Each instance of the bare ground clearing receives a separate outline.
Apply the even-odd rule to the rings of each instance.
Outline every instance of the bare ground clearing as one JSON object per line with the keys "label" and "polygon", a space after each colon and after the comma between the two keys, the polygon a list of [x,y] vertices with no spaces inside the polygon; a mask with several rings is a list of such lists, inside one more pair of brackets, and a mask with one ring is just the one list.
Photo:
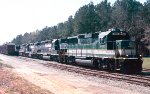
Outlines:
{"label": "bare ground clearing", "polygon": [[24,79],[23,79],[16,74],[12,72],[12,69],[10,68],[13,68],[5,64],[0,63],[0,94],[52,94],[50,91],[42,89],[39,87],[31,83]]}
{"label": "bare ground clearing", "polygon": [[[114,81],[107,79],[102,79],[93,77],[89,77],[78,74],[60,70],[59,69],[55,69],[50,67],[48,68],[40,64],[34,60],[27,59],[25,60],[14,57],[7,56],[3,55],[0,55],[0,59],[4,60],[0,62],[4,63],[2,64],[6,64],[14,67],[10,70],[13,70],[11,71],[17,75],[15,76],[19,76],[26,80],[30,82],[29,84],[32,83],[38,87],[40,87],[39,89],[41,92],[41,93],[25,93],[27,92],[20,93],[20,92],[17,94],[44,94],[48,93],[48,92],[45,91],[48,90],[50,94],[52,93],[50,92],[57,94],[121,94],[119,93],[128,94],[148,94],[150,93],[149,88],[144,87],[140,86],[136,86],[122,82],[118,81]],[[39,61],[44,63],[46,61]],[[31,90],[32,92],[32,88],[28,88]],[[43,92],[45,92],[47,93],[42,93],[43,90]],[[13,93],[9,93],[7,94],[11,94]],[[21,81],[20,85],[22,83]]]}

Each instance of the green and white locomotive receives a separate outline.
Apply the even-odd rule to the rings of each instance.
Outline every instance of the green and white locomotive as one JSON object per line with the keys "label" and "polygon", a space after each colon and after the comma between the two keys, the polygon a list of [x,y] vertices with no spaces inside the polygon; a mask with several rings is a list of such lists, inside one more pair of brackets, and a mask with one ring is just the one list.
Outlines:
{"label": "green and white locomotive", "polygon": [[111,29],[105,32],[99,32],[88,34],[81,34],[77,36],[70,37],[63,39],[59,39],[55,41],[55,49],[57,52],[58,56],[58,60],[59,62],[74,63],[76,62],[78,64],[94,66],[95,67],[103,70],[104,69],[111,71],[114,71],[119,69],[123,72],[128,73],[138,73],[142,71],[142,62],[143,62],[141,58],[136,52],[136,46],[135,42],[131,40],[129,34],[126,32],[119,29]]}
{"label": "green and white locomotive", "polygon": [[130,39],[130,37],[128,33],[119,29],[109,29],[108,31],[104,32],[100,32],[85,34],[80,34],[76,36],[64,38],[62,39],[56,39],[45,41],[29,44],[25,46],[23,44],[23,49],[27,49],[25,50],[20,50],[21,55],[23,51],[24,52],[26,57],[27,54],[25,53],[29,53],[28,57],[30,57],[42,59],[47,59],[57,61],[63,63],[67,63],[83,65],[92,66],[97,68],[101,70],[106,70],[111,71],[120,70],[125,73],[140,73],[142,70],[142,63],[143,63],[142,59],[138,53],[136,51],[136,43]]}

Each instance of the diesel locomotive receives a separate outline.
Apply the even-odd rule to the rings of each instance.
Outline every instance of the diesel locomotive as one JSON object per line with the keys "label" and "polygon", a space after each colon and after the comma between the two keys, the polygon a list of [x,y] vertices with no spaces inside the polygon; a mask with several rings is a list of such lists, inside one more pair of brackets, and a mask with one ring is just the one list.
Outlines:
{"label": "diesel locomotive", "polygon": [[76,36],[58,39],[49,40],[45,41],[21,45],[19,53],[20,55],[29,57],[42,59],[53,60],[62,63],[78,64],[81,65],[92,66],[101,70],[103,70],[114,71],[119,70],[125,73],[140,73],[142,70],[142,65],[143,61],[141,56],[140,54],[136,52],[136,42],[132,40],[131,39],[128,33],[120,29],[109,29],[108,31],[104,32],[100,32],[85,34],[80,34]]}

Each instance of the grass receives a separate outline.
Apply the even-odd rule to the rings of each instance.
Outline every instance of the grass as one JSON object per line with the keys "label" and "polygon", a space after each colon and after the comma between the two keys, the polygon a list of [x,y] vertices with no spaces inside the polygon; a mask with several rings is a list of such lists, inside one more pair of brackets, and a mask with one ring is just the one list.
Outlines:
{"label": "grass", "polygon": [[143,58],[144,60],[143,64],[143,68],[150,69],[150,58]]}

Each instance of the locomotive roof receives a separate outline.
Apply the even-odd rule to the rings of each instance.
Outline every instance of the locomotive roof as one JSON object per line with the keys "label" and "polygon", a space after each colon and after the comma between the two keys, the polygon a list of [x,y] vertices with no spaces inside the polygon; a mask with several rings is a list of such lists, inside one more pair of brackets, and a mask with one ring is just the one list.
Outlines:
{"label": "locomotive roof", "polygon": [[15,43],[6,43],[6,45],[15,45]]}
{"label": "locomotive roof", "polygon": [[121,29],[114,28],[116,29],[112,28],[114,29],[109,29],[108,31],[104,32],[100,32],[99,34],[99,38],[103,38],[108,35],[112,32],[125,32]]}
{"label": "locomotive roof", "polygon": [[37,42],[33,44],[37,45],[40,45],[42,43],[40,42]]}
{"label": "locomotive roof", "polygon": [[41,43],[47,43],[53,41],[51,40],[44,40],[46,41],[41,41]]}
{"label": "locomotive roof", "polygon": [[78,38],[78,36],[71,36],[73,37],[68,37],[68,39],[74,38]]}
{"label": "locomotive roof", "polygon": [[111,31],[105,31],[107,32],[102,32],[99,34],[99,38],[102,38],[109,34]]}
{"label": "locomotive roof", "polygon": [[53,39],[52,42],[53,43],[57,40],[59,39]]}

